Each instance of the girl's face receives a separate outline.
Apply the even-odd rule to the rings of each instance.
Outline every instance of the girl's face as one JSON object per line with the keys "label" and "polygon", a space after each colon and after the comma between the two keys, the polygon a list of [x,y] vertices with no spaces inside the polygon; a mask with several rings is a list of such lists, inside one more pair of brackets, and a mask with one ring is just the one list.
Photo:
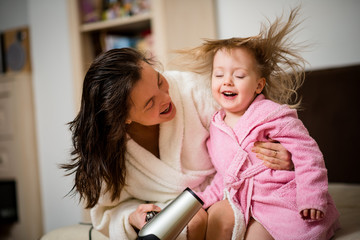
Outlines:
{"label": "girl's face", "polygon": [[235,48],[228,51],[224,49],[218,51],[214,56],[212,76],[212,93],[214,98],[222,107],[225,111],[227,115],[230,114],[237,116],[242,116],[256,96],[256,95],[260,93],[265,85],[265,78],[261,78],[256,67],[256,60],[250,51],[244,48]]}
{"label": "girl's face", "polygon": [[131,92],[130,96],[132,104],[130,109],[128,121],[136,122],[143,125],[148,126],[159,124],[163,122],[169,121],[173,119],[176,113],[176,109],[169,95],[169,85],[166,79],[158,72],[154,70],[152,66],[144,62],[142,64],[142,68],[141,78],[134,86]]}

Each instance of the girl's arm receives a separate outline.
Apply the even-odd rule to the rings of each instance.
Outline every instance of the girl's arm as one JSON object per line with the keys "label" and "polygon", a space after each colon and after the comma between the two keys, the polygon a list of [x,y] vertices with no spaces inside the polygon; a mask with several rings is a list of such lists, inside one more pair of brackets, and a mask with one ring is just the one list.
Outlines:
{"label": "girl's arm", "polygon": [[224,188],[223,183],[223,178],[221,174],[220,173],[216,173],[210,184],[207,186],[203,192],[197,192],[196,194],[202,199],[204,203],[203,208],[206,209],[208,208],[215,203],[219,201],[223,198],[223,192]]}

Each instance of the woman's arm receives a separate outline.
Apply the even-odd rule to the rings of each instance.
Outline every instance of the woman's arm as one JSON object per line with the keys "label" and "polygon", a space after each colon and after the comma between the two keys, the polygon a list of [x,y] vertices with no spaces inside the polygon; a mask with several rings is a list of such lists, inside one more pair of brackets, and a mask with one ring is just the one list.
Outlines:
{"label": "woman's arm", "polygon": [[259,159],[263,160],[265,165],[270,168],[276,170],[294,170],[294,165],[291,159],[291,153],[286,149],[278,142],[271,139],[268,140],[270,141],[266,142],[261,141],[255,142],[254,146],[252,149],[253,152],[258,154],[256,155]]}
{"label": "woman's arm", "polygon": [[156,205],[152,204],[140,204],[136,209],[136,210],[129,215],[129,222],[130,224],[136,231],[141,229],[146,223],[146,216],[147,212],[155,211],[156,212],[160,212],[161,210],[161,208]]}
{"label": "woman's arm", "polygon": [[[123,190],[121,193],[120,198],[112,202],[108,192],[102,194],[96,206],[91,209],[90,212],[92,223],[95,229],[101,232],[112,239],[134,239],[138,236],[136,231],[140,228],[139,222],[133,222],[134,219],[130,219],[130,216],[137,212],[141,215],[140,206],[145,205],[145,202],[137,199],[130,195],[127,191]],[[142,220],[145,221],[145,216]]]}
{"label": "woman's arm", "polygon": [[135,239],[137,235],[136,230],[131,224],[129,218],[130,214],[134,212],[140,204],[144,203],[134,199],[121,202],[121,203],[116,206],[105,205],[99,204],[90,210],[91,218],[94,228],[110,238],[111,239]]}

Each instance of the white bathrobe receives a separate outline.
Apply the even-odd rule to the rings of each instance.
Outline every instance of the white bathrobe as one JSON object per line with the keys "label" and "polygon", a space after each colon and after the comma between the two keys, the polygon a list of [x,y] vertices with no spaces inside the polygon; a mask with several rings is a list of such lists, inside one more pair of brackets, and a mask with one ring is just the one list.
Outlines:
{"label": "white bathrobe", "polygon": [[[156,157],[132,140],[127,142],[127,160],[126,164],[127,170],[126,185],[121,192],[120,199],[112,202],[109,193],[101,195],[98,204],[91,211],[91,216],[94,227],[112,239],[136,239],[137,235],[133,228],[129,223],[128,218],[131,213],[135,211],[139,204],[150,202],[155,204],[162,208],[165,206],[187,187],[196,191],[201,190],[207,185],[214,172],[205,144],[209,134],[208,129],[211,115],[215,112],[216,106],[211,95],[209,77],[202,76],[189,73],[171,71],[163,74],[170,84],[170,95],[177,111],[175,118],[160,125],[160,135],[159,139],[160,159]],[[236,222],[233,239],[240,235],[236,231],[242,232],[243,223]],[[186,239],[186,228],[184,230],[177,239]]]}

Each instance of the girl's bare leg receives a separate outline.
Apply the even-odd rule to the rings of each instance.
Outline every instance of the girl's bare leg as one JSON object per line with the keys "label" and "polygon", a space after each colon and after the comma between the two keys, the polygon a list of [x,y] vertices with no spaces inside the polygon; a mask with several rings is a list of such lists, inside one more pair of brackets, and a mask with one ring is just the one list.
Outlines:
{"label": "girl's bare leg", "polygon": [[202,209],[201,208],[198,212],[187,225],[187,239],[190,240],[201,240],[205,239],[205,237],[207,226],[207,221],[208,215],[206,211]]}
{"label": "girl's bare leg", "polygon": [[262,225],[258,222],[252,218],[251,218],[249,223],[247,229],[245,236],[245,240],[256,240],[260,239],[265,240],[274,240],[274,239]]}
{"label": "girl's bare leg", "polygon": [[209,240],[215,239],[213,240],[223,239],[221,240],[231,239],[235,220],[233,209],[227,200],[223,200],[218,202],[211,206],[208,210],[208,225],[206,235],[206,239]]}

